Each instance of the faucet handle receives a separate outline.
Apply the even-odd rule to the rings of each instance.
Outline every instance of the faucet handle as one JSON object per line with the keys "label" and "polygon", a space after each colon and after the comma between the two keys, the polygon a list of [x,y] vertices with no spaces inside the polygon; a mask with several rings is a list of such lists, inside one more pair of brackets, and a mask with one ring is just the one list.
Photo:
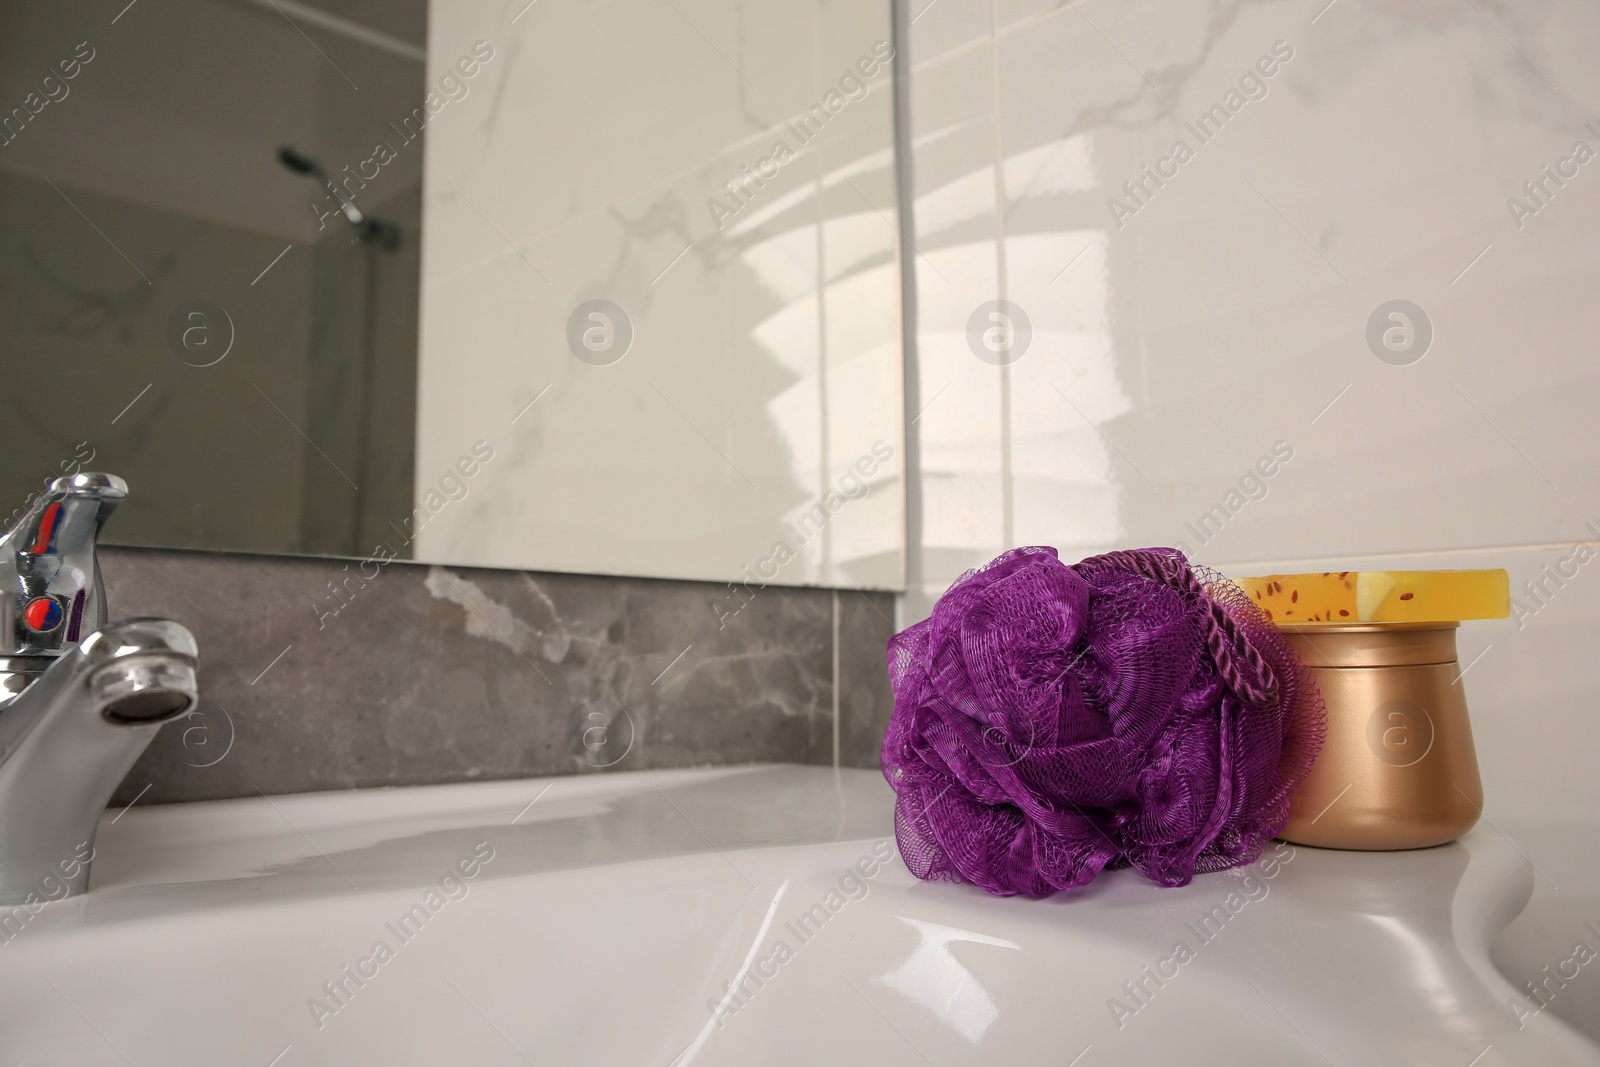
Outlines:
{"label": "faucet handle", "polygon": [[103,524],[128,493],[127,483],[113,474],[85,472],[54,480],[45,494],[37,498],[21,519],[0,537],[0,656],[55,657],[78,642],[81,635],[102,627],[108,618],[105,597],[95,554],[97,537]]}

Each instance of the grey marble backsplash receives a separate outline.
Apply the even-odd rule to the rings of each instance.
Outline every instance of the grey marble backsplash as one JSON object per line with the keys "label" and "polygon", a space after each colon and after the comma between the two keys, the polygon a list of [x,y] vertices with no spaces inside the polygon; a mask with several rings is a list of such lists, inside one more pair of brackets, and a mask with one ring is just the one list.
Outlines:
{"label": "grey marble backsplash", "polygon": [[883,660],[894,612],[891,594],[539,573],[104,547],[100,554],[113,619],[148,614],[176,619],[193,629],[201,649],[201,701],[197,710],[167,725],[119,787],[114,806],[363,787],[766,761],[875,768],[891,702]]}

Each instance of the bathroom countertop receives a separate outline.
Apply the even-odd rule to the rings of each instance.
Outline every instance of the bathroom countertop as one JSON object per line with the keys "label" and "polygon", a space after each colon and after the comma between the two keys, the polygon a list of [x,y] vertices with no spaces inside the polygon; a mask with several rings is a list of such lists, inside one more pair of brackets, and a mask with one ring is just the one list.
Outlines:
{"label": "bathroom countertop", "polygon": [[1518,977],[1600,890],[1559,909],[1511,922],[1533,895],[1537,870],[1518,844],[1485,825],[1452,845],[1408,853],[1350,853],[1274,844],[1255,865],[1163,890],[1124,870],[1048,900],[996,899],[966,885],[918,883],[892,855],[892,795],[877,773],[775,765],[729,769],[628,773],[224,801],[106,813],[90,892],[12,919],[0,956],[0,1062],[46,1064],[672,1063],[1077,1064],[1127,1063],[1600,1064],[1600,1047],[1565,1023],[1586,1018],[1522,996],[1491,959]]}

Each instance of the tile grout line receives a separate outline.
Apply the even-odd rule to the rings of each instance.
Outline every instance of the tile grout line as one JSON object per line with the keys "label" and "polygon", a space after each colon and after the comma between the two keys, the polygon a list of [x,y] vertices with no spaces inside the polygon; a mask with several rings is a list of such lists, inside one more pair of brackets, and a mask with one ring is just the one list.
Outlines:
{"label": "tile grout line", "polygon": [[[826,498],[831,486],[831,451],[833,440],[829,391],[829,374],[828,255],[823,204],[826,172],[822,144],[818,143],[817,150],[813,155],[813,187],[817,204],[815,240],[815,305],[817,348],[817,391],[819,414],[818,460],[818,499]],[[822,35],[820,25],[821,11],[819,6],[813,8],[813,56],[812,75],[814,92],[821,98],[822,75],[821,68]],[[833,568],[833,533],[831,524],[823,524],[821,531],[822,574],[829,575]]]}
{"label": "tile grout line", "polygon": [[1359,553],[1341,556],[1273,557],[1243,560],[1202,561],[1205,566],[1218,570],[1249,570],[1257,572],[1264,568],[1292,566],[1309,571],[1325,569],[1333,564],[1393,560],[1424,560],[1436,557],[1458,557],[1500,554],[1510,552],[1530,553],[1570,549],[1579,544],[1593,545],[1597,543],[1594,538],[1577,538],[1572,541],[1511,543],[1469,547],[1422,550],[1405,550],[1382,553]]}
{"label": "tile grout line", "polygon": [[840,680],[840,603],[839,590],[831,589],[832,617],[832,765],[836,771],[841,765],[841,719]]}
{"label": "tile grout line", "polygon": [[[990,0],[991,38],[990,43],[992,82],[995,217],[996,299],[1003,302],[1008,301],[1007,235],[1005,206],[1008,202],[1006,189],[1002,97],[1001,53],[999,0]],[[1011,411],[1011,378],[1009,361],[1002,361],[999,367],[999,425],[1002,544],[1008,546],[1014,543],[1014,500]]]}

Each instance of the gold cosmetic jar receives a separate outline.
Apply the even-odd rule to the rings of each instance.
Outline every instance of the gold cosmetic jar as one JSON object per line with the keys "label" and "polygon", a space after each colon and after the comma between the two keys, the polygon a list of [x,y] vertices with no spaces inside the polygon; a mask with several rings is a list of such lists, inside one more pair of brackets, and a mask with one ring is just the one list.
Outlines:
{"label": "gold cosmetic jar", "polygon": [[1452,841],[1476,824],[1482,810],[1482,790],[1455,644],[1456,622],[1283,626],[1281,632],[1312,674],[1328,709],[1324,747],[1292,799],[1289,819],[1279,837],[1298,844],[1356,850],[1395,850],[1427,847]]}

